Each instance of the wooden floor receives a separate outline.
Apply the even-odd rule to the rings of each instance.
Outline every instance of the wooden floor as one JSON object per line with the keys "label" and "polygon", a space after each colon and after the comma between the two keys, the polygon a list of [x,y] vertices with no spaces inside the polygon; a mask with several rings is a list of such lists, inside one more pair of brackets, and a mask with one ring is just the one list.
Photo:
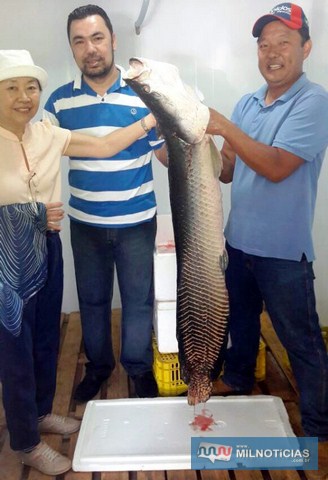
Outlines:
{"label": "wooden floor", "polygon": [[[67,315],[63,315],[61,333],[61,345],[58,370],[57,389],[53,411],[58,414],[74,416],[81,419],[86,405],[77,405],[72,398],[72,393],[84,374],[84,354],[81,345],[81,330],[78,312]],[[302,480],[306,479],[302,471],[242,471],[204,470],[204,471],[100,472],[76,472],[70,471],[65,474],[57,476],[57,480]],[[270,321],[264,313],[262,317],[262,333],[266,346],[266,379],[256,384],[252,394],[268,394],[278,396],[282,398],[288,412],[291,424],[296,435],[302,435],[295,382],[285,359],[283,350],[271,326]],[[1,400],[1,384],[0,387],[0,480],[48,480],[55,477],[46,476],[29,467],[23,467],[9,446],[8,437]],[[98,397],[104,399],[134,397],[134,392],[121,365],[118,364],[108,383],[104,385]],[[44,435],[46,441],[54,448],[72,458],[78,433],[68,438],[64,438],[54,435]],[[120,311],[116,310],[114,314],[113,322],[114,336],[116,340],[115,349],[117,358],[119,349],[119,333]]]}

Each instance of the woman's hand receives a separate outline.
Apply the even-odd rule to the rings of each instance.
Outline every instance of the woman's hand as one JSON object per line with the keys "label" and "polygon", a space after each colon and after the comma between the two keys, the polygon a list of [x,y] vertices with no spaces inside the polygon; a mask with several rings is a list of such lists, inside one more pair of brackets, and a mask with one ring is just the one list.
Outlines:
{"label": "woman's hand", "polygon": [[153,114],[151,113],[148,114],[148,115],[144,117],[144,120],[146,125],[149,130],[155,127],[156,127],[156,120]]}
{"label": "woman's hand", "polygon": [[53,203],[48,203],[44,206],[46,206],[47,222],[47,229],[50,230],[60,231],[61,227],[60,223],[61,221],[64,217],[64,210],[60,207],[64,206],[62,202],[51,202]]}

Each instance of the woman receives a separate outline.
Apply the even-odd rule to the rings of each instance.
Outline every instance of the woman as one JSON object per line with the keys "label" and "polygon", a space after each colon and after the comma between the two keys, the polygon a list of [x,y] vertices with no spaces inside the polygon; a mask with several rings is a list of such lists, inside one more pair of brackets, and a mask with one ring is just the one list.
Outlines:
{"label": "woman", "polygon": [[63,272],[61,243],[58,232],[63,213],[60,197],[60,160],[62,155],[86,157],[110,157],[131,144],[155,126],[155,118],[150,114],[130,126],[117,130],[102,138],[91,137],[56,127],[46,121],[30,123],[39,108],[41,90],[46,85],[47,73],[35,64],[26,50],[1,50],[0,55],[0,225],[1,244],[0,263],[0,374],[3,390],[3,400],[12,449],[20,452],[22,462],[49,475],[60,475],[71,468],[71,460],[53,450],[44,442],[40,441],[40,433],[70,434],[79,430],[80,422],[72,418],[59,416],[51,413],[56,383],[56,371],[63,283]]}

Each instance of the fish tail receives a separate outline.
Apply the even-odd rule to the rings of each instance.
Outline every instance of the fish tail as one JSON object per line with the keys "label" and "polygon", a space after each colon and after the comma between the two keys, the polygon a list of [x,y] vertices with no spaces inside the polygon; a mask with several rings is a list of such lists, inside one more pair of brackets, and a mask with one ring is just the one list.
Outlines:
{"label": "fish tail", "polygon": [[191,376],[189,385],[188,386],[188,405],[196,405],[200,403],[205,403],[210,397],[212,390],[212,383],[210,377],[208,373],[197,372]]}

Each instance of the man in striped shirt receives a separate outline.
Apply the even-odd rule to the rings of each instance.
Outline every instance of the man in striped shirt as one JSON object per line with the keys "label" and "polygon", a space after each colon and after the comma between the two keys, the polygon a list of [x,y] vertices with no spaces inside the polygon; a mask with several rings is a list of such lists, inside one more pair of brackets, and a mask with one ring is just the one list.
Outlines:
{"label": "man in striped shirt", "polygon": [[[156,225],[156,207],[151,160],[153,150],[161,162],[166,163],[166,151],[163,142],[159,141],[154,130],[149,130],[144,123],[145,134],[131,146],[114,157],[101,159],[71,158],[69,176],[70,192],[69,211],[72,245],[85,350],[88,361],[84,378],[75,391],[75,400],[85,403],[97,394],[103,381],[109,377],[115,366],[111,336],[111,303],[113,291],[114,264],[116,268],[122,304],[121,356],[120,360],[127,373],[134,381],[136,393],[139,397],[156,397],[158,392],[156,382],[152,373],[152,347],[153,285],[152,264]],[[94,135],[101,136],[121,127],[128,125],[145,116],[147,109],[143,103],[122,79],[122,68],[114,64],[116,40],[110,20],[104,10],[94,4],[75,9],[68,17],[67,31],[74,58],[82,73],[72,82],[62,86],[52,93],[45,106],[44,116],[62,127]]]}

